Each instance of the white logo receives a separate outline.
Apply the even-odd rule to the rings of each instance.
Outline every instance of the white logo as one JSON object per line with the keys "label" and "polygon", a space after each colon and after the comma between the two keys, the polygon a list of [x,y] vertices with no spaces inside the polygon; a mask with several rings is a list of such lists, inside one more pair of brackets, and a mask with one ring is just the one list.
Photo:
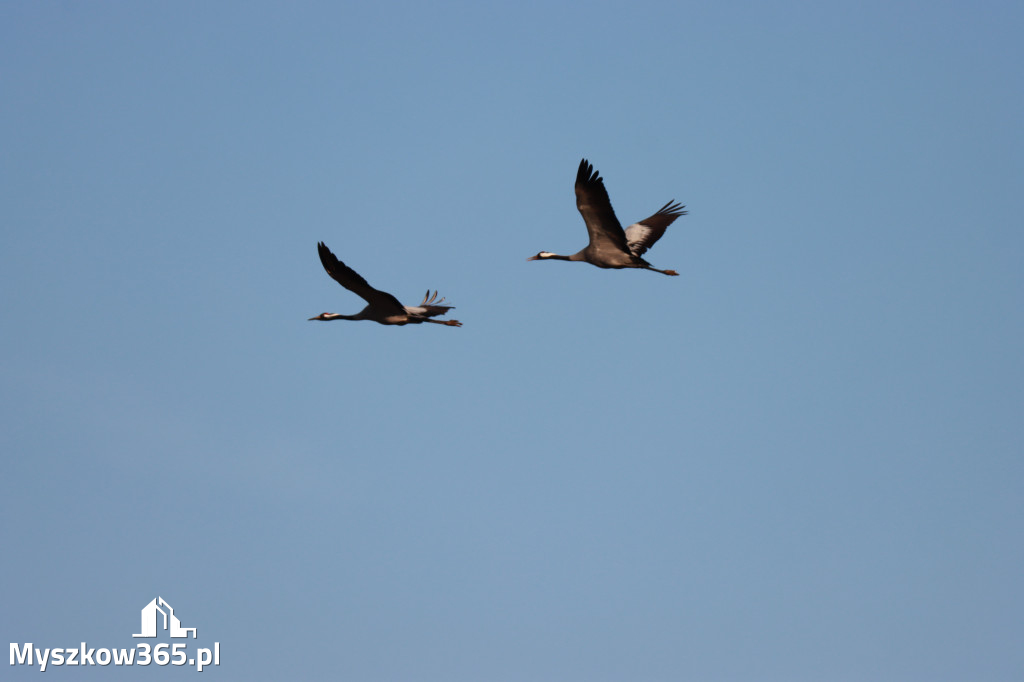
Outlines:
{"label": "white logo", "polygon": [[[10,665],[38,665],[40,671],[46,672],[48,666],[148,666],[154,663],[158,666],[193,666],[196,671],[202,672],[206,666],[220,666],[220,642],[213,642],[213,648],[198,648],[193,654],[186,643],[138,643],[134,648],[92,648],[83,640],[79,646],[42,647],[30,642],[22,643],[10,642]],[[134,638],[157,638],[159,620],[157,614],[162,615],[163,630],[168,631],[171,638],[187,638],[190,631],[193,639],[197,639],[197,627],[184,628],[172,608],[162,597],[156,597],[141,610],[141,634],[133,634]]]}
{"label": "white logo", "polygon": [[[133,638],[148,638],[157,636],[158,611],[163,617],[163,630],[170,630],[170,638],[187,638],[187,634],[191,631],[194,640],[197,636],[197,628],[182,628],[180,621],[174,614],[174,609],[161,597],[156,597],[141,610],[141,634],[133,634]],[[166,607],[167,611],[162,610],[160,606]],[[168,619],[171,623],[168,629]]]}

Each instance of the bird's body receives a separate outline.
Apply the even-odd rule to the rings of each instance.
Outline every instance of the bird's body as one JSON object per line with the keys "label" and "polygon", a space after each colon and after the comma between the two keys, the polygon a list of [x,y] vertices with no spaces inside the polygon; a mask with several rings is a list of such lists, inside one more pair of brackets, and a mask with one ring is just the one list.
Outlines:
{"label": "bird's body", "polygon": [[669,225],[678,217],[686,214],[685,207],[673,201],[669,202],[653,215],[630,226],[624,230],[616,217],[602,179],[599,174],[587,160],[583,159],[580,164],[575,184],[576,203],[586,225],[589,236],[588,246],[573,255],[565,256],[543,251],[527,260],[559,260],[587,262],[598,267],[614,269],[631,268],[646,269],[668,275],[678,275],[674,270],[658,270],[641,257],[649,249],[659,240]]}
{"label": "bird's body", "polygon": [[368,304],[363,310],[353,316],[334,313],[324,313],[309,320],[329,321],[334,320],[370,320],[386,325],[396,325],[417,324],[426,322],[451,326],[462,326],[458,320],[434,320],[430,318],[446,314],[453,306],[442,305],[444,298],[437,300],[436,290],[432,296],[429,290],[419,306],[405,306],[392,294],[378,290],[369,285],[361,276],[338,259],[323,242],[319,242],[318,249],[320,260],[330,277],[349,290],[366,300]]}

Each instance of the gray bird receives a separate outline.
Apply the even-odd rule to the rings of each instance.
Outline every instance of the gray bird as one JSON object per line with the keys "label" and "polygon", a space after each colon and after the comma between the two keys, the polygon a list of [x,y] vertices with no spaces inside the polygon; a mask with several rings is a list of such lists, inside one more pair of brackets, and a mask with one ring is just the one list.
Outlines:
{"label": "gray bird", "polygon": [[458,327],[463,326],[458,320],[434,320],[429,318],[446,314],[453,306],[440,305],[445,299],[437,300],[437,291],[431,295],[429,288],[422,303],[418,306],[404,306],[392,294],[377,290],[368,284],[366,280],[338,259],[323,242],[318,242],[318,249],[320,260],[330,277],[346,288],[367,301],[368,305],[360,312],[354,315],[346,315],[326,312],[309,319],[322,321],[341,320],[370,320],[386,325],[396,325],[417,324],[425,322]]}
{"label": "gray bird", "polygon": [[624,230],[616,217],[602,179],[599,174],[587,160],[583,159],[580,164],[575,184],[576,204],[586,224],[590,242],[584,249],[570,256],[558,255],[544,250],[527,260],[557,260],[586,262],[601,268],[621,269],[626,268],[646,269],[672,276],[679,275],[675,270],[660,270],[653,267],[641,257],[648,250],[661,238],[668,226],[680,216],[686,214],[685,207],[673,201],[669,202],[653,215],[630,226]]}

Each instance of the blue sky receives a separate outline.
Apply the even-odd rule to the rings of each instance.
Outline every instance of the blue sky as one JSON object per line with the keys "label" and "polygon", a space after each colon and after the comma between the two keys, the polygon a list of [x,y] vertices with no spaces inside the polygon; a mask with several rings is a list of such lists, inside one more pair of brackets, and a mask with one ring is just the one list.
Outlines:
{"label": "blue sky", "polygon": [[[1019,3],[125,3],[8,2],[0,5],[0,280],[3,286],[0,572],[3,640],[47,647],[134,647],[140,609],[159,594],[198,635],[188,650],[220,642],[223,662],[203,675],[244,680],[1019,680],[1024,674],[1024,461],[1024,279],[1020,200],[1024,179],[1023,10]],[[541,250],[572,254],[587,243],[571,188],[581,156],[596,164],[622,222],[644,218],[673,197],[689,208],[647,257],[680,277],[525,259]],[[428,287],[448,297],[464,328],[306,322],[321,311],[356,313],[364,303],[325,275],[315,253],[321,240],[374,285],[414,304]],[[47,671],[87,679],[190,676],[184,669],[96,667]],[[12,680],[39,674],[16,665]]]}

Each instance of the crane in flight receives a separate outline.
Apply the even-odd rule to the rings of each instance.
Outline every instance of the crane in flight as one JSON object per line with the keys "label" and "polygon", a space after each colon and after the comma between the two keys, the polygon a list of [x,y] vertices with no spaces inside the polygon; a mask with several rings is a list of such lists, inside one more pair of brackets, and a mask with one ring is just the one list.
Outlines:
{"label": "crane in flight", "polygon": [[577,253],[568,256],[542,251],[527,260],[557,260],[586,262],[601,268],[621,269],[626,268],[646,269],[672,276],[679,275],[675,270],[661,270],[654,267],[641,257],[664,235],[668,226],[680,216],[686,214],[685,207],[673,201],[667,203],[653,215],[629,226],[624,230],[616,217],[602,178],[585,157],[580,163],[575,184],[575,191],[577,207],[583,217],[589,236],[589,244]]}
{"label": "crane in flight", "polygon": [[370,320],[386,325],[395,325],[418,324],[423,322],[459,327],[463,325],[457,320],[435,320],[430,318],[446,314],[453,306],[441,305],[445,299],[437,300],[437,291],[431,295],[430,289],[419,306],[405,306],[392,294],[378,290],[369,285],[366,280],[336,257],[323,242],[318,242],[319,256],[322,264],[329,276],[345,288],[363,298],[367,303],[366,307],[358,313],[351,315],[325,312],[308,320],[328,321],[335,320]]}

